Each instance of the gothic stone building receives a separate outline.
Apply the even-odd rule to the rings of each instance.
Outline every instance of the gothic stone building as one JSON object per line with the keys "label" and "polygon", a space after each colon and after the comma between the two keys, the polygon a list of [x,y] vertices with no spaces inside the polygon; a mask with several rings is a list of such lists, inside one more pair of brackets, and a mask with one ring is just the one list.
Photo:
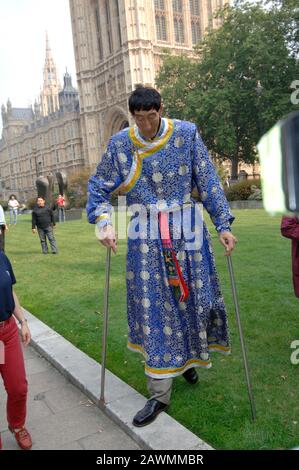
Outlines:
{"label": "gothic stone building", "polygon": [[80,111],[76,94],[72,88],[70,77],[66,74],[64,88],[61,95],[58,75],[51,53],[48,37],[46,43],[46,58],[44,70],[44,83],[39,102],[34,104],[34,110],[13,108],[9,101],[6,108],[2,106],[3,134],[0,144],[0,199],[5,198],[12,192],[24,198],[33,191],[36,175],[52,173],[61,169],[72,170],[83,165],[94,168],[99,160],[111,135],[131,123],[127,103],[128,97],[138,84],[155,86],[155,78],[165,52],[194,56],[193,48],[209,28],[219,27],[219,20],[212,17],[217,9],[231,0],[69,0],[79,95]]}
{"label": "gothic stone building", "polygon": [[13,108],[9,99],[6,107],[2,104],[2,112],[3,130],[0,142],[0,200],[7,200],[10,194],[16,194],[21,201],[25,201],[36,194],[35,183],[37,176],[53,174],[60,170],[73,171],[80,168],[84,165],[83,157],[78,92],[73,86],[70,75],[66,72],[64,76],[64,86],[61,88],[56,67],[51,52],[47,37],[46,44],[46,57],[44,69],[44,80],[39,102],[35,101],[34,108]]}
{"label": "gothic stone building", "polygon": [[219,26],[219,20],[212,17],[218,8],[229,2],[229,0],[69,0],[71,16],[78,86],[79,91],[84,160],[87,165],[94,167],[99,160],[110,136],[128,125],[130,118],[127,103],[128,97],[138,84],[154,86],[156,74],[166,50],[175,54],[186,54],[190,56],[194,54],[193,49],[207,29]]}

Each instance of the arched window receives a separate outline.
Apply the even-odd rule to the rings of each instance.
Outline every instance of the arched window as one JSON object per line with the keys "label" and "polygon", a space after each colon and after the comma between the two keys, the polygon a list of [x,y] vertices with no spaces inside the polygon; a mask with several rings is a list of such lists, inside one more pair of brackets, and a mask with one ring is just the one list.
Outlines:
{"label": "arched window", "polygon": [[167,41],[168,38],[167,31],[166,13],[165,6],[165,0],[156,0],[154,1],[155,9],[155,14],[156,32],[157,40],[163,41]]}
{"label": "arched window", "polygon": [[185,34],[184,33],[184,23],[183,8],[183,4],[182,0],[173,0],[172,2],[173,12],[174,30],[175,38],[175,42],[180,43],[184,43]]}
{"label": "arched window", "polygon": [[101,24],[100,19],[98,2],[96,2],[95,11],[96,26],[97,40],[99,52],[99,57],[100,61],[102,61],[104,57],[103,52],[103,46],[102,37]]}
{"label": "arched window", "polygon": [[192,44],[195,45],[199,43],[202,37],[202,29],[200,11],[200,0],[189,0],[190,8],[191,25],[192,39]]}
{"label": "arched window", "polygon": [[208,18],[209,29],[211,29],[213,25],[213,15],[212,0],[207,0],[207,4]]}
{"label": "arched window", "polygon": [[116,30],[117,48],[119,50],[122,44],[122,39],[121,32],[120,19],[119,0],[113,0],[114,2],[113,9],[115,21],[114,22],[114,26]]}
{"label": "arched window", "polygon": [[111,54],[113,50],[112,36],[111,25],[110,3],[109,1],[110,0],[105,0],[105,6],[106,20],[107,36],[109,52]]}

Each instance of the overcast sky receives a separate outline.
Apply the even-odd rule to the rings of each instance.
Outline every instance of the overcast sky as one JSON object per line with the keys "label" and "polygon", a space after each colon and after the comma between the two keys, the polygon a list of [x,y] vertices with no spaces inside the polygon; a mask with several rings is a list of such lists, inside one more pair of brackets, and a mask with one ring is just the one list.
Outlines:
{"label": "overcast sky", "polygon": [[66,67],[71,74],[75,86],[75,68],[70,17],[68,0],[0,0],[0,105],[5,104],[10,97],[13,107],[26,107],[34,102],[35,98],[39,95],[43,80],[43,69],[45,58],[46,31],[47,31],[54,60],[57,66],[60,79],[63,84],[62,77]]}
{"label": "overcast sky", "polygon": [[[45,38],[47,30],[54,60],[57,66],[61,82],[66,66],[72,75],[73,83],[76,87],[75,66],[73,48],[69,4],[69,0],[0,0],[0,105],[6,104],[8,97],[11,101],[13,107],[26,107],[34,103],[35,98],[38,97],[43,80],[43,69],[45,58]],[[0,137],[1,133],[2,121],[0,117]]]}

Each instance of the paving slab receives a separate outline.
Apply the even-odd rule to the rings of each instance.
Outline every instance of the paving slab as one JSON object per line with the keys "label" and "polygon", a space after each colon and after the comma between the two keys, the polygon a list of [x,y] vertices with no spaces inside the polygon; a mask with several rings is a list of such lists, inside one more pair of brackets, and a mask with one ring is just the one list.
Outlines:
{"label": "paving slab", "polygon": [[[101,380],[101,365],[81,351],[52,329],[25,310],[32,336],[31,347],[26,349],[26,367],[28,372],[29,390],[29,404],[28,421],[35,443],[35,449],[102,449],[111,450],[115,449],[192,450],[212,450],[212,447],[164,412],[150,425],[143,428],[137,428],[132,425],[133,418],[137,411],[143,407],[147,399],[108,370],[105,375],[105,402],[100,400]],[[3,408],[3,393],[0,386],[0,428],[3,432],[3,442],[10,448],[16,447],[11,435],[3,427],[5,416]]]}
{"label": "paving slab", "polygon": [[[33,450],[82,450],[86,449],[95,450],[103,449],[132,450],[140,449],[139,445],[131,438],[112,420],[104,413],[80,390],[72,384],[46,360],[42,357],[31,347],[25,347],[24,351],[25,363],[29,388],[27,404],[27,416],[26,425],[31,434],[33,441]],[[7,430],[6,409],[6,393],[1,379],[0,381],[0,427],[3,449],[8,450],[19,450],[13,435]]]}

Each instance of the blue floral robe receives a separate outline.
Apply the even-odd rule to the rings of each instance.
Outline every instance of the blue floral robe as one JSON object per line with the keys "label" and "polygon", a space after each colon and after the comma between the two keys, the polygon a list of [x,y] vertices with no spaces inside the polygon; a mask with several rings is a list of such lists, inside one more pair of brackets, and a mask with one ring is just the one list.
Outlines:
{"label": "blue floral robe", "polygon": [[[162,248],[161,236],[153,240],[145,230],[140,239],[133,236],[136,228],[136,220],[133,215],[129,230],[127,260],[127,305],[129,330],[128,347],[143,354],[145,361],[145,373],[152,378],[166,378],[180,375],[189,368],[198,366],[211,368],[210,351],[218,351],[226,354],[230,353],[229,336],[226,311],[220,289],[208,230],[204,223],[202,244],[195,249],[183,232],[173,237],[173,245],[185,280],[191,293],[185,302],[180,302],[174,292],[174,287],[169,284]],[[211,160],[195,125],[189,122],[163,118],[158,136],[151,143],[142,139],[136,126],[122,130],[111,138],[106,151],[88,185],[89,197],[87,208],[89,222],[104,225],[111,216],[112,208],[109,202],[109,194],[121,185],[126,193],[127,205],[140,204],[148,208],[155,204],[156,209],[191,206],[192,230],[200,231],[202,227],[196,227],[198,210],[191,196],[192,188],[197,187],[204,207],[208,212],[218,232],[229,230],[233,217]],[[169,226],[173,229],[175,212],[169,212]],[[149,217],[144,225],[149,229]]]}

